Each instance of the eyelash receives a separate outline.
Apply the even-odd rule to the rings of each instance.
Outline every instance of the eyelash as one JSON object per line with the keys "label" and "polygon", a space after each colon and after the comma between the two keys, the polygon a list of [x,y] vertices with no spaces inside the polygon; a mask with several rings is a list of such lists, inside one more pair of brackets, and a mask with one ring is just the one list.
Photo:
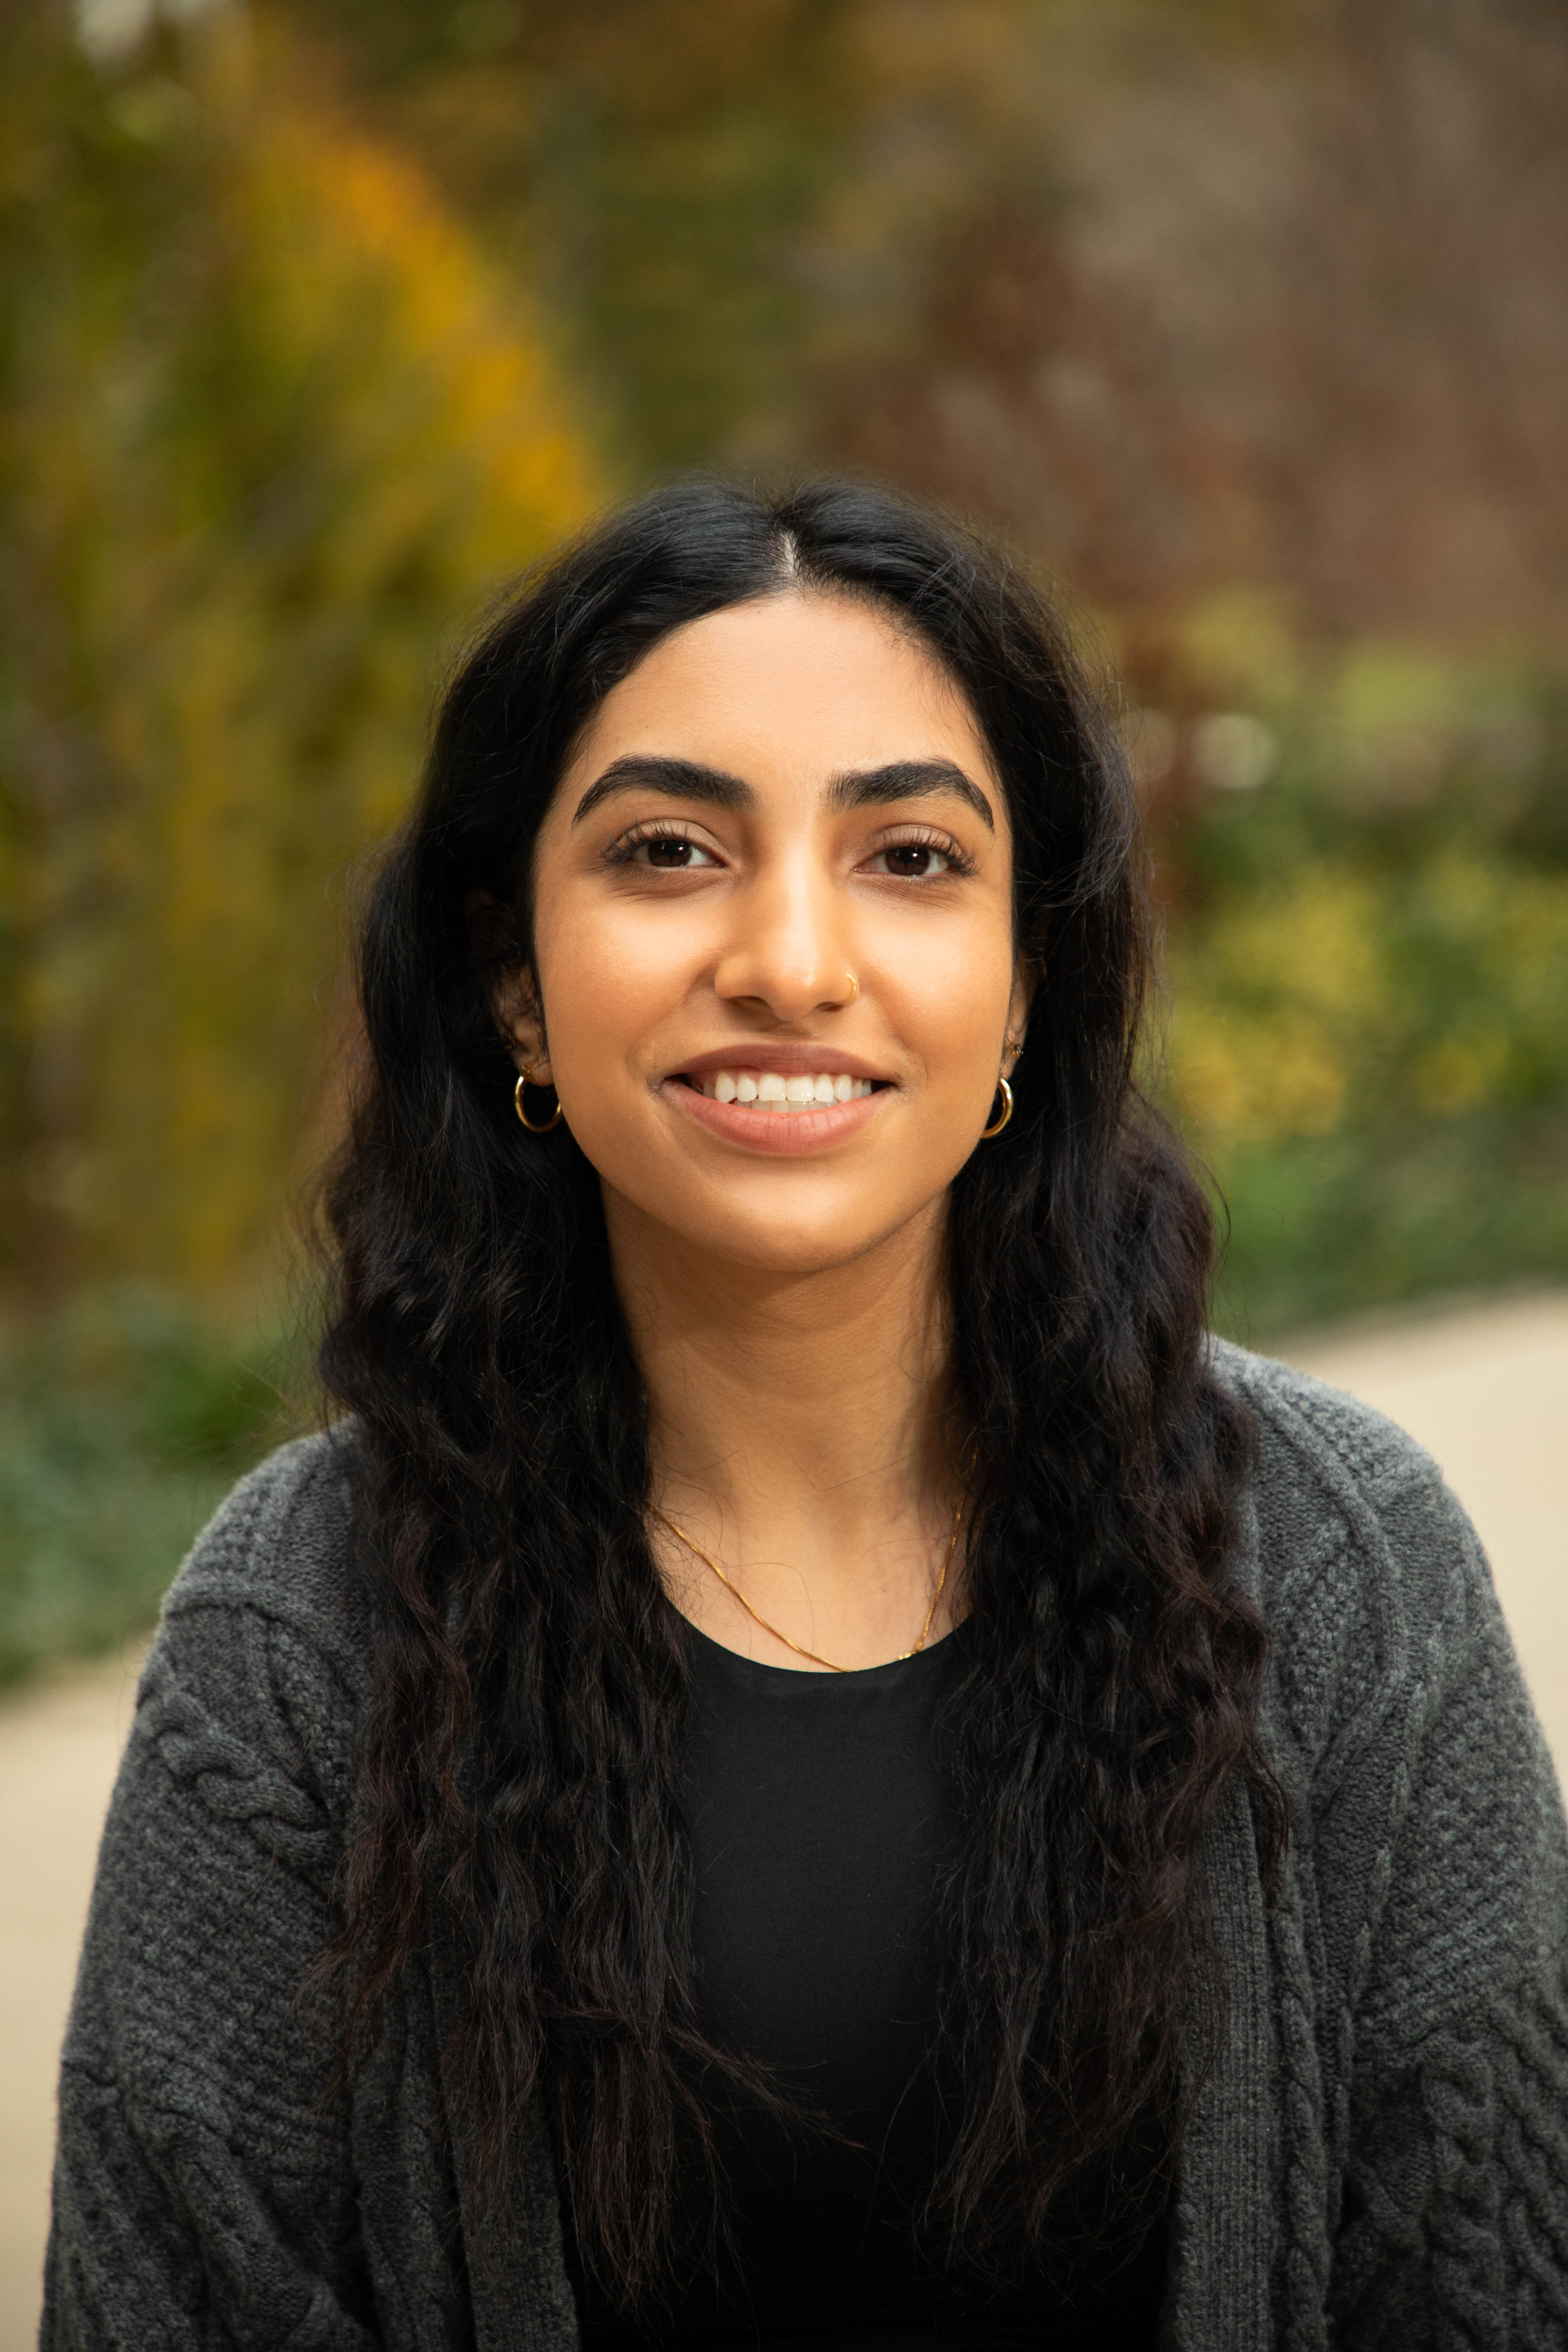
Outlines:
{"label": "eyelash", "polygon": [[677,821],[654,821],[639,822],[630,827],[605,848],[603,854],[605,862],[612,866],[621,866],[629,863],[637,848],[650,842],[665,840],[682,842],[710,856],[712,853],[686,828]]}
{"label": "eyelash", "polygon": [[[656,840],[682,842],[710,856],[714,854],[678,820],[647,820],[632,825],[602,852],[605,864],[620,867],[630,863],[638,848]],[[872,859],[902,848],[926,848],[942,856],[947,862],[947,873],[962,877],[973,874],[975,865],[952,836],[931,826],[908,826],[881,841],[870,856]],[[913,881],[927,878],[888,877]]]}
{"label": "eyelash", "polygon": [[[925,848],[941,855],[947,862],[947,873],[961,877],[973,874],[974,863],[952,836],[933,827],[916,825],[903,828],[881,841],[872,855],[874,858],[902,848]],[[890,877],[915,880],[922,877]]]}

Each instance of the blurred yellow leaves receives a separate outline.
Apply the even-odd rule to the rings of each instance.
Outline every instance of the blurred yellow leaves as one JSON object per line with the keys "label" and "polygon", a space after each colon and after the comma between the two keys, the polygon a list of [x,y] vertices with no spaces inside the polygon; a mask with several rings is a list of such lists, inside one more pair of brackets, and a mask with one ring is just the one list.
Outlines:
{"label": "blurred yellow leaves", "polygon": [[321,550],[328,592],[347,600],[364,595],[416,547],[439,537],[453,580],[468,592],[498,568],[510,569],[583,520],[594,490],[582,440],[569,426],[531,322],[519,317],[516,297],[484,266],[466,232],[439,206],[427,184],[405,160],[297,114],[264,121],[236,176],[232,192],[237,241],[255,269],[250,290],[267,307],[285,396],[309,397],[324,380],[331,385],[319,440],[360,478],[360,507],[353,530],[324,535]]}
{"label": "blurred yellow leaves", "polygon": [[1349,1041],[1366,1021],[1376,1021],[1381,986],[1374,893],[1338,875],[1308,868],[1267,894],[1248,898],[1184,946],[1176,963],[1176,1019],[1171,1044],[1172,1072],[1183,1110],[1208,1138],[1260,1141],[1325,1133],[1335,1128],[1345,1104]]}
{"label": "blurred yellow leaves", "polygon": [[1447,1037],[1416,1054],[1413,1072],[1415,1095],[1426,1108],[1440,1114],[1459,1114],[1483,1103],[1495,1089],[1508,1061],[1508,1039],[1503,1034],[1495,1030],[1483,1037]]}
{"label": "blurred yellow leaves", "polygon": [[251,1279],[302,1138],[342,954],[344,873],[397,816],[415,777],[442,646],[464,614],[586,517],[597,486],[533,320],[412,164],[368,142],[306,97],[288,58],[157,110],[62,71],[32,96],[53,184],[47,212],[6,214],[5,267],[27,329],[11,398],[3,494],[14,547],[5,667],[8,986],[1,1007],[22,1183],[20,1255],[72,1275],[100,1268],[153,1273],[209,1290]]}
{"label": "blurred yellow leaves", "polygon": [[1182,1105],[1191,1120],[1206,1134],[1247,1140],[1273,1140],[1331,1131],[1339,1118],[1345,1094],[1345,1071],[1320,1027],[1285,1013],[1274,1021],[1232,1018],[1210,1004],[1184,1003],[1176,1077]]}
{"label": "blurred yellow leaves", "polygon": [[1173,1010],[1167,1055],[1168,1080],[1179,1115],[1205,1153],[1220,1165],[1238,1146],[1279,1145],[1352,1127],[1361,1132],[1488,1110],[1518,1111],[1558,1097],[1568,1080],[1568,877],[1522,870],[1449,847],[1405,870],[1361,871],[1347,861],[1310,865],[1249,887],[1187,927],[1171,960]]}

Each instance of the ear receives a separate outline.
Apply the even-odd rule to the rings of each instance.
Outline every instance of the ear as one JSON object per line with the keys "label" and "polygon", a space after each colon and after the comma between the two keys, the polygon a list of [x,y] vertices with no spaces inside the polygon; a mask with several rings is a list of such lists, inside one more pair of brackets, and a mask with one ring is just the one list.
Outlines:
{"label": "ear", "polygon": [[508,959],[507,950],[512,940],[511,913],[486,892],[473,891],[465,901],[464,911],[476,963],[489,978],[489,1001],[498,1033],[521,1074],[526,1066],[531,1083],[551,1084],[542,1021],[533,973],[529,966]]}

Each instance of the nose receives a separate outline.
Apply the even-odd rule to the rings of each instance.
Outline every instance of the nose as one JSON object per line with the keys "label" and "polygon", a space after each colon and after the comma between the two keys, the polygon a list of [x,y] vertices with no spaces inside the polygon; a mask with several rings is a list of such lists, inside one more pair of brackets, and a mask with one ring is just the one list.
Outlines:
{"label": "nose", "polygon": [[731,901],[733,927],[715,969],[714,984],[721,1000],[785,1023],[800,1022],[817,1011],[840,1009],[858,995],[842,904],[828,877],[816,871],[808,856],[759,871],[749,887]]}

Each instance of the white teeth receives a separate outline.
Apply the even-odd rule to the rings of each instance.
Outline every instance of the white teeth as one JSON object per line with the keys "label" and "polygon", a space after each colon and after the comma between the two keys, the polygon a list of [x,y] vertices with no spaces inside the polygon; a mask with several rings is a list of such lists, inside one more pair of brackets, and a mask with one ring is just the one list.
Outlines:
{"label": "white teeth", "polygon": [[868,1097],[874,1091],[873,1082],[842,1074],[786,1075],[764,1070],[756,1074],[721,1070],[703,1076],[700,1089],[711,1099],[723,1103],[763,1104],[773,1113],[792,1113]]}

